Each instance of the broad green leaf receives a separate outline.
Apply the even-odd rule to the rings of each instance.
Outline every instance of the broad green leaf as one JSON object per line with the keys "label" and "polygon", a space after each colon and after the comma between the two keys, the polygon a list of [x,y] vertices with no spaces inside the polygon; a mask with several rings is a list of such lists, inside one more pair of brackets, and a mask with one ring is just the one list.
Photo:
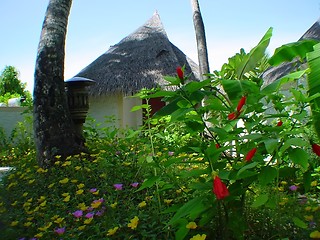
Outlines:
{"label": "broad green leaf", "polygon": [[141,104],[143,105],[138,105],[133,107],[131,110],[131,112],[137,111],[142,109],[146,109],[150,106],[147,104]]}
{"label": "broad green leaf", "polygon": [[310,158],[308,153],[302,149],[300,148],[289,149],[289,157],[293,163],[300,165],[304,170],[307,170],[309,165],[309,158]]}
{"label": "broad green leaf", "polygon": [[262,138],[263,135],[259,133],[251,133],[253,134],[248,134],[240,137],[240,139],[245,139],[256,140]]}
{"label": "broad green leaf", "polygon": [[293,60],[294,58],[299,57],[300,59],[304,59],[305,58],[307,53],[312,51],[314,45],[319,42],[315,40],[302,40],[300,41],[299,41],[283,45],[280,47],[276,49],[274,54],[269,60],[269,64],[274,66],[278,65],[283,62],[289,62]]}
{"label": "broad green leaf", "polygon": [[301,228],[306,229],[308,227],[306,223],[299,218],[297,217],[293,217],[293,221],[295,225]]}
{"label": "broad green leaf", "polygon": [[238,171],[237,176],[238,176],[243,172],[246,170],[256,167],[258,164],[257,162],[254,162],[247,164]]}
{"label": "broad green leaf", "polygon": [[197,81],[193,81],[185,85],[184,88],[187,92],[191,93],[197,91],[195,90],[199,90],[203,88],[203,87],[210,86],[211,79],[207,79],[207,80],[196,82]]}
{"label": "broad green leaf", "polygon": [[243,171],[239,174],[237,174],[237,179],[240,180],[238,179],[243,179],[248,178],[254,176],[258,174],[257,172],[248,170],[245,170]]}
{"label": "broad green leaf", "polygon": [[191,230],[185,227],[188,223],[189,222],[185,219],[180,219],[178,223],[179,227],[178,229],[175,233],[175,239],[177,240],[181,240],[185,239],[185,238],[189,232]]}
{"label": "broad green leaf", "polygon": [[236,74],[239,79],[242,79],[242,76],[246,73],[254,69],[264,56],[267,48],[269,44],[272,34],[273,29],[269,28],[268,30],[260,41],[257,46],[253,48],[250,52],[239,65],[236,70]]}
{"label": "broad green leaf", "polygon": [[258,86],[255,82],[246,80],[221,80],[221,84],[223,85],[223,88],[226,92],[227,93],[230,100],[238,102],[243,95],[246,94],[250,95],[251,94],[255,94],[260,92],[260,90]]}
{"label": "broad green leaf", "polygon": [[264,95],[271,94],[278,91],[281,87],[282,85],[294,80],[302,78],[305,73],[306,75],[307,69],[305,70],[297,71],[289,74],[273,82],[262,89],[261,92]]}
{"label": "broad green leaf", "polygon": [[267,203],[268,199],[269,199],[268,194],[262,194],[258,196],[255,200],[251,206],[251,207],[256,208],[257,208]]}
{"label": "broad green leaf", "polygon": [[177,224],[178,220],[193,213],[194,212],[200,212],[206,210],[207,208],[203,203],[203,201],[204,197],[197,197],[193,199],[192,199],[182,206],[175,214],[168,223],[168,225],[173,225]]}
{"label": "broad green leaf", "polygon": [[[308,97],[310,98],[317,94],[319,94],[320,90],[320,82],[319,78],[320,74],[320,43],[314,46],[314,51],[307,54],[307,60],[310,70],[307,80],[308,80],[308,88],[309,86]],[[320,137],[320,98],[315,98],[310,101],[310,105],[312,114],[313,124],[316,132],[318,136],[319,139]]]}
{"label": "broad green leaf", "polygon": [[277,176],[277,171],[274,167],[268,166],[262,169],[258,177],[259,181],[262,186],[266,186],[267,184],[272,182]]}
{"label": "broad green leaf", "polygon": [[269,154],[272,154],[278,146],[279,142],[279,140],[277,139],[267,139],[263,141],[265,145],[266,149]]}
{"label": "broad green leaf", "polygon": [[180,80],[176,77],[169,76],[165,76],[164,79],[165,80],[171,83],[170,85],[178,85],[176,86],[180,85]]}
{"label": "broad green leaf", "polygon": [[160,178],[160,176],[154,176],[150,178],[143,182],[141,186],[137,191],[140,191],[146,188],[149,188],[153,186]]}
{"label": "broad green leaf", "polygon": [[281,148],[280,147],[280,152],[282,153],[290,147],[293,146],[297,146],[301,147],[309,145],[308,144],[308,143],[305,139],[299,138],[292,138],[285,141],[285,142]]}
{"label": "broad green leaf", "polygon": [[191,183],[189,186],[190,189],[199,190],[203,190],[201,191],[205,190],[205,191],[213,189],[212,188],[212,182],[204,182],[206,183],[194,182],[196,183]]}
{"label": "broad green leaf", "polygon": [[156,112],[154,116],[165,116],[170,115],[179,108],[177,105],[177,104],[181,99],[182,98],[178,98],[174,100],[160,109],[160,110]]}
{"label": "broad green leaf", "polygon": [[176,92],[172,91],[171,91],[160,90],[152,94],[148,95],[148,98],[152,98],[165,97],[170,97],[176,95]]}

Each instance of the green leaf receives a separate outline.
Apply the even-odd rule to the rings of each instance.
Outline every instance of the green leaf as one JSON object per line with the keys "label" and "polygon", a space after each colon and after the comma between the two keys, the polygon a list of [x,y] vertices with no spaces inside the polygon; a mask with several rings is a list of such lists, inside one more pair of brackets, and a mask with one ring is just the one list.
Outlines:
{"label": "green leaf", "polygon": [[278,65],[283,62],[288,62],[292,61],[295,57],[300,57],[300,59],[304,59],[305,58],[307,53],[311,52],[313,50],[313,46],[319,41],[313,40],[303,40],[299,41],[283,45],[280,47],[276,49],[274,54],[269,60],[269,64],[274,66]]}
{"label": "green leaf", "polygon": [[141,186],[137,191],[140,191],[146,188],[149,188],[153,186],[160,178],[160,176],[154,176],[150,178],[143,182]]}
{"label": "green leaf", "polygon": [[282,147],[280,148],[280,152],[282,153],[290,147],[293,146],[297,146],[301,147],[306,146],[309,144],[305,139],[299,138],[293,138],[286,140]]}
{"label": "green leaf", "polygon": [[271,94],[278,91],[282,85],[294,80],[302,78],[305,73],[306,75],[307,69],[305,70],[297,71],[289,74],[273,82],[262,89],[261,92],[264,95]]}
{"label": "green leaf", "polygon": [[189,186],[190,189],[205,191],[213,189],[212,188],[212,182],[201,183],[199,182],[193,182],[195,183],[191,183]]}
{"label": "green leaf", "polygon": [[189,222],[185,219],[181,219],[178,224],[179,224],[179,228],[178,229],[175,233],[175,239],[177,240],[181,240],[185,239],[185,238],[189,232],[191,230],[185,227],[188,223]]}
{"label": "green leaf", "polygon": [[295,225],[301,228],[306,229],[308,227],[306,223],[297,217],[293,217],[293,221]]}
{"label": "green leaf", "polygon": [[184,86],[184,88],[187,92],[191,93],[197,91],[195,90],[199,90],[207,86],[210,86],[211,80],[212,79],[208,79],[206,80],[197,82],[195,81],[190,82]]}
{"label": "green leaf", "polygon": [[164,79],[172,84],[169,85],[178,85],[176,86],[180,85],[180,80],[176,77],[169,76],[165,76]]}
{"label": "green leaf", "polygon": [[147,96],[149,98],[167,97],[171,97],[177,94],[175,93],[177,92],[171,91],[160,90],[156,92]]}
{"label": "green leaf", "polygon": [[269,154],[272,154],[275,150],[277,147],[279,143],[278,139],[266,139],[262,142],[265,144],[266,149]]}
{"label": "green leaf", "polygon": [[273,29],[269,28],[268,30],[260,41],[257,46],[253,48],[250,52],[239,65],[236,69],[236,74],[240,80],[242,77],[245,73],[252,71],[258,64],[264,56],[267,48],[269,44],[272,34]]}
{"label": "green leaf", "polygon": [[[307,80],[309,89],[308,93],[308,97],[310,98],[317,94],[319,94],[320,90],[320,83],[319,79],[320,73],[320,43],[314,46],[314,51],[307,54],[307,60],[310,70]],[[316,132],[318,136],[319,139],[320,137],[320,98],[315,98],[311,100],[310,101],[310,105],[312,114],[313,124]]]}
{"label": "green leaf", "polygon": [[268,199],[269,199],[268,194],[262,194],[258,196],[255,200],[251,206],[251,207],[256,208],[257,208],[267,203]]}
{"label": "green leaf", "polygon": [[141,104],[143,105],[138,105],[133,107],[131,110],[131,112],[137,111],[142,109],[146,109],[150,106],[147,104]]}
{"label": "green leaf", "polygon": [[273,181],[277,176],[277,171],[274,167],[268,166],[262,169],[258,177],[259,181],[261,186],[265,186],[269,183]]}
{"label": "green leaf", "polygon": [[292,161],[294,163],[299,165],[305,170],[307,170],[309,165],[308,162],[309,158],[309,154],[307,152],[300,148],[289,149],[289,157]]}
{"label": "green leaf", "polygon": [[205,206],[202,201],[204,200],[204,197],[197,197],[189,201],[181,207],[171,219],[168,223],[168,225],[173,225],[177,224],[178,220],[195,212],[200,212],[205,211],[208,207]]}
{"label": "green leaf", "polygon": [[246,170],[256,167],[258,164],[257,162],[254,162],[247,164],[238,171],[237,176],[238,176],[243,172]]}
{"label": "green leaf", "polygon": [[223,85],[223,89],[225,90],[228,95],[229,99],[232,101],[238,102],[243,95],[248,94],[255,94],[260,92],[260,90],[258,86],[255,82],[246,80],[221,80],[221,84]]}

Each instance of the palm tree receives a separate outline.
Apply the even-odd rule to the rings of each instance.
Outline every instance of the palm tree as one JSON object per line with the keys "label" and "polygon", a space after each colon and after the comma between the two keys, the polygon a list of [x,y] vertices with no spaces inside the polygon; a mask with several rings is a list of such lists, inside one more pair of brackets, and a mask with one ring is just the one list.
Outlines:
{"label": "palm tree", "polygon": [[78,153],[84,149],[83,145],[84,141],[81,136],[77,135],[68,109],[64,83],[64,71],[65,41],[69,14],[72,3],[72,0],[50,0],[46,12],[41,34],[36,61],[35,72],[34,103],[34,128],[38,162],[40,166],[45,167],[51,166],[55,160],[57,155],[65,156]]}
{"label": "palm tree", "polygon": [[196,37],[198,55],[199,67],[201,78],[204,78],[204,74],[206,74],[210,72],[209,65],[207,48],[205,31],[204,26],[203,20],[201,14],[200,8],[198,0],[191,0],[191,2],[193,13],[193,20]]}

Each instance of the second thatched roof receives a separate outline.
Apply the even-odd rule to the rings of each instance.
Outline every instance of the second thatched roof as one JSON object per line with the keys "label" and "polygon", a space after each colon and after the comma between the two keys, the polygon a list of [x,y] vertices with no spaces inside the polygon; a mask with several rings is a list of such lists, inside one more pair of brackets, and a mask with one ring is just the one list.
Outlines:
{"label": "second thatched roof", "polygon": [[[264,80],[264,84],[265,86],[270,84],[276,80],[288,74],[302,65],[304,63],[301,63],[299,59],[295,59],[292,61],[283,63],[278,66],[269,68],[269,69],[264,72],[262,77]],[[302,36],[298,41],[309,39],[314,40],[320,41],[320,19],[312,25]]]}
{"label": "second thatched roof", "polygon": [[185,70],[186,74],[191,74],[191,78],[195,80],[199,79],[198,66],[173,44],[169,40],[160,19],[158,13],[155,13],[146,23],[131,34],[123,39],[117,44],[109,48],[107,52],[103,54],[75,76],[88,78],[96,81],[96,84],[90,87],[90,95],[96,96],[120,92],[127,95],[137,92],[143,88],[151,88],[167,84],[163,78],[167,75],[175,76],[177,66],[186,66]]}

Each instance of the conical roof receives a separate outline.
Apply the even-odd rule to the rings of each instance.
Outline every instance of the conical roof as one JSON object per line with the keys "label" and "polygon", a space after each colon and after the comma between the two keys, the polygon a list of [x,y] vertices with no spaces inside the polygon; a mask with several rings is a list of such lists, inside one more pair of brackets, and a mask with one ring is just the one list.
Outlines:
{"label": "conical roof", "polygon": [[109,50],[103,54],[76,75],[94,80],[96,84],[90,87],[90,95],[102,95],[119,92],[126,94],[136,93],[143,88],[151,88],[168,84],[164,81],[163,77],[167,75],[175,75],[177,66],[186,66],[186,74],[191,74],[191,78],[198,79],[198,66],[180,50],[170,42],[164,29],[158,13],[155,13],[146,23],[131,34],[123,39],[117,44],[109,48]]}
{"label": "conical roof", "polygon": [[[262,77],[264,80],[264,84],[265,86],[270,84],[276,80],[288,74],[294,70],[295,69],[299,68],[303,63],[301,63],[299,59],[294,59],[293,61],[289,62],[285,62],[281,64],[278,66],[269,68],[269,69],[264,72]],[[302,36],[298,41],[309,39],[320,41],[320,19],[314,23]]]}

